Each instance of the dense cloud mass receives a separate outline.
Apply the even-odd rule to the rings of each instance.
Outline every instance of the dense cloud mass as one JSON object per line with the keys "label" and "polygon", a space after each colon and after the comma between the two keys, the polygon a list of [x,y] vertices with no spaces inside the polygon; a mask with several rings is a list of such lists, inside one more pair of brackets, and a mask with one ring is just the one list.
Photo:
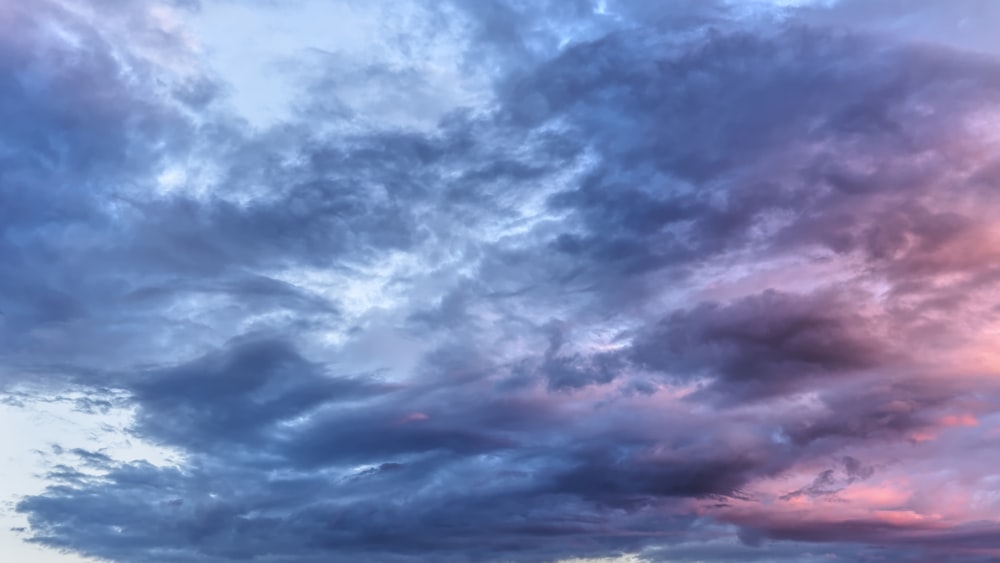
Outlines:
{"label": "dense cloud mass", "polygon": [[[9,406],[72,395],[80,413],[130,412],[126,438],[174,453],[171,463],[112,455],[107,448],[39,443],[50,466],[39,492],[20,491],[14,510],[29,523],[15,532],[27,542],[98,560],[169,562],[539,562],[622,557],[622,561],[990,561],[1000,557],[1000,502],[995,453],[1000,437],[1000,361],[994,341],[1000,329],[1000,108],[1000,47],[977,27],[1000,16],[988,2],[825,2],[779,7],[766,2],[470,1],[351,4],[311,0],[284,4],[146,0],[0,0],[0,390]],[[327,14],[339,47],[287,46],[315,13]],[[220,65],[229,32],[253,38],[240,52],[267,77]],[[270,96],[282,83],[289,107],[264,116],[241,113],[245,95]]]}

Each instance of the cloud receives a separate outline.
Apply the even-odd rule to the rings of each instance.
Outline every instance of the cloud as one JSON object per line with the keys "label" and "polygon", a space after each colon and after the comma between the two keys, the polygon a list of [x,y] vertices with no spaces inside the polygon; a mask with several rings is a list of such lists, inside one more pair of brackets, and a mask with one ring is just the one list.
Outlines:
{"label": "cloud", "polygon": [[[68,384],[91,391],[77,407],[95,413],[134,409],[128,437],[179,452],[175,465],[117,458],[98,445],[59,447],[44,490],[19,501],[34,543],[114,561],[539,561],[632,554],[652,560],[922,560],[952,550],[971,561],[998,553],[988,452],[996,443],[997,296],[994,101],[1000,64],[979,54],[825,24],[849,5],[747,13],[715,4],[465,2],[417,8],[420,32],[448,33],[449,50],[490,95],[438,99],[450,90],[419,55],[390,62],[315,52],[295,63],[296,111],[268,126],[248,123],[186,33],[198,7],[93,2],[76,11],[57,3],[2,10],[0,101],[10,123],[0,134],[4,222],[0,360],[7,389],[33,378],[52,393]],[[429,38],[386,34],[392,54],[437,44]],[[948,485],[948,501],[920,492]]]}
{"label": "cloud", "polygon": [[787,394],[798,388],[808,387],[810,379],[840,377],[875,367],[888,361],[893,352],[891,342],[879,342],[873,321],[860,316],[839,317],[851,309],[849,299],[833,295],[788,295],[768,291],[722,307],[711,304],[704,304],[690,311],[677,312],[662,321],[649,333],[639,338],[633,353],[637,362],[649,368],[686,377],[706,376],[712,379],[711,390],[743,400],[775,394]]}

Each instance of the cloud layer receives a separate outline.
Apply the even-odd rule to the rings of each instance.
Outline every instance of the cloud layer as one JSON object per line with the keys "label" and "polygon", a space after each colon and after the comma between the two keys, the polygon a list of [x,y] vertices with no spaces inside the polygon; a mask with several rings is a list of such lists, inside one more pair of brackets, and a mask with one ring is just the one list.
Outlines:
{"label": "cloud layer", "polygon": [[[80,410],[133,409],[129,437],[178,452],[176,465],[115,458],[98,449],[58,447],[44,493],[23,496],[15,508],[29,520],[26,540],[112,562],[551,561],[633,554],[648,561],[987,561],[1000,555],[997,484],[991,452],[1000,438],[999,360],[993,341],[1000,327],[1000,233],[997,229],[1000,65],[988,44],[925,26],[932,3],[914,3],[917,27],[888,7],[861,25],[856,2],[779,9],[762,4],[679,2],[656,8],[645,2],[415,2],[375,28],[370,57],[303,49],[254,64],[288,66],[273,80],[291,80],[294,103],[271,124],[238,114],[225,68],[215,68],[193,28],[214,2],[45,2],[0,6],[0,191],[3,235],[0,239],[0,385],[14,398],[31,382],[36,394],[82,393]],[[974,1],[952,6],[968,19],[996,15]],[[307,2],[288,7],[255,6],[289,16],[319,7]],[[351,12],[366,26],[390,9]]]}

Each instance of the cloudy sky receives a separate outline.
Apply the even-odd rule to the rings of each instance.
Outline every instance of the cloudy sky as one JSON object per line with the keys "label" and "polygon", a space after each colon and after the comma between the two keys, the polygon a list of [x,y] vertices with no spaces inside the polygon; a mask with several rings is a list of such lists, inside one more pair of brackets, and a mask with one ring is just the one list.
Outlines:
{"label": "cloudy sky", "polygon": [[0,557],[17,562],[289,563],[798,562],[986,562],[1000,558],[1000,39],[1000,1],[972,0],[0,0]]}

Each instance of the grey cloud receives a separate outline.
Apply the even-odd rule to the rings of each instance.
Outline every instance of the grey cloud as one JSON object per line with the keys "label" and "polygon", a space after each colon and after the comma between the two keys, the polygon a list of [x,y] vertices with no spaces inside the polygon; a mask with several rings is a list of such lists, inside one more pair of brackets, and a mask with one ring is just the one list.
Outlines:
{"label": "grey cloud", "polygon": [[229,445],[243,446],[266,452],[276,425],[306,414],[325,403],[363,398],[378,391],[378,386],[362,380],[329,376],[321,368],[306,361],[288,343],[271,340],[251,340],[236,343],[228,350],[201,358],[190,363],[137,378],[132,387],[133,395],[144,407],[138,422],[139,432],[164,442],[197,451]]}
{"label": "grey cloud", "polygon": [[[821,529],[809,523],[737,522],[743,532],[690,511],[685,501],[754,502],[744,489],[805,461],[841,459],[835,470],[792,494],[822,496],[873,473],[842,449],[904,442],[974,391],[966,381],[927,386],[911,379],[906,348],[932,344],[919,309],[872,307],[861,273],[888,283],[887,295],[952,296],[923,282],[928,274],[980,274],[966,286],[973,292],[994,283],[974,254],[941,261],[939,253],[974,239],[987,209],[938,212],[936,185],[957,172],[936,149],[941,139],[965,139],[962,120],[994,101],[1000,65],[978,57],[776,21],[728,21],[718,5],[657,10],[635,3],[609,3],[622,15],[675,18],[659,27],[630,19],[609,33],[589,2],[521,4],[459,3],[475,38],[467,64],[497,63],[496,109],[452,112],[430,133],[385,129],[351,134],[325,131],[324,91],[313,91],[297,121],[254,132],[214,104],[213,81],[193,82],[177,104],[128,83],[103,39],[85,33],[78,51],[34,49],[39,16],[16,12],[28,25],[16,39],[0,39],[0,67],[35,81],[0,83],[11,126],[0,133],[12,172],[0,189],[10,216],[1,243],[5,361],[29,374],[56,367],[96,390],[80,409],[115,408],[97,389],[125,394],[137,413],[134,436],[178,449],[187,457],[181,468],[111,460],[104,452],[67,448],[46,492],[20,501],[37,543],[119,561],[540,561],[661,549],[666,560],[817,560],[830,554],[850,560],[884,556],[916,559],[952,545],[997,547],[980,527],[942,532],[861,521]],[[697,269],[735,257],[752,264],[807,251],[860,264],[858,277],[800,292],[748,289],[738,298],[700,304],[662,302],[664,288],[694,284]],[[220,169],[206,194],[151,192],[160,163],[202,157]],[[339,280],[324,292],[288,279],[300,267],[349,278],[375,295],[359,314]],[[417,265],[367,279],[365,268],[389,263],[391,256]],[[410,360],[391,362],[400,350],[387,335],[418,340]],[[413,75],[369,68],[387,85],[410,84]],[[359,355],[371,364],[404,365],[405,373],[356,370]],[[817,408],[801,409],[780,402],[809,390]],[[666,395],[690,383],[701,389],[674,402]],[[981,198],[983,179],[955,185]],[[599,336],[617,344],[610,350],[586,345]],[[561,47],[560,30],[584,39]],[[921,533],[920,542],[904,546],[906,533]],[[73,55],[80,71],[61,64]]]}
{"label": "grey cloud", "polygon": [[768,291],[725,306],[704,304],[690,310],[675,312],[637,339],[632,355],[638,364],[683,379],[709,378],[709,391],[740,400],[790,392],[808,385],[811,379],[840,377],[877,367],[892,358],[892,343],[879,339],[876,321],[850,312],[850,297],[827,294],[800,296]]}

